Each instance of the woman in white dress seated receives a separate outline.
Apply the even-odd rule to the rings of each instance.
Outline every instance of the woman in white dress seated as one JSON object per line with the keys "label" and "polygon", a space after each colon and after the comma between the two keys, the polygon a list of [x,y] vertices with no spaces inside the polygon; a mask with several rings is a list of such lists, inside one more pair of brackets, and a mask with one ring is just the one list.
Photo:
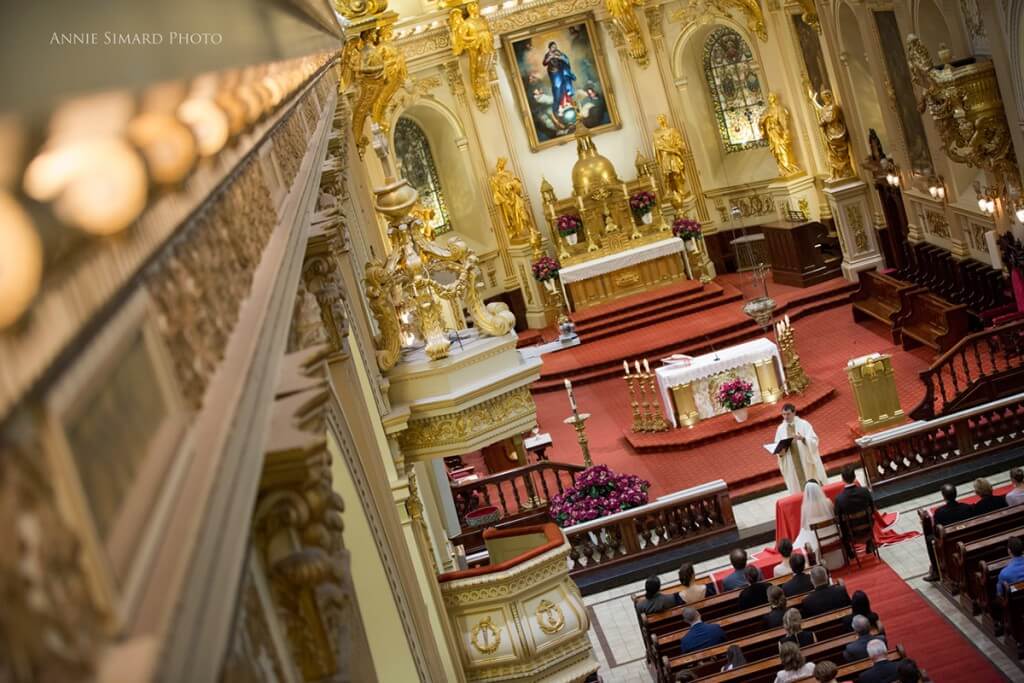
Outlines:
{"label": "woman in white dress seated", "polygon": [[[805,486],[803,499],[801,507],[801,527],[800,532],[794,544],[798,548],[805,548],[808,544],[821,563],[828,569],[838,569],[844,565],[844,557],[841,548],[837,548],[822,556],[818,543],[817,537],[811,527],[814,524],[835,519],[834,506],[816,480],[809,480]],[[827,536],[838,533],[838,529],[834,525],[819,530],[822,536]]]}

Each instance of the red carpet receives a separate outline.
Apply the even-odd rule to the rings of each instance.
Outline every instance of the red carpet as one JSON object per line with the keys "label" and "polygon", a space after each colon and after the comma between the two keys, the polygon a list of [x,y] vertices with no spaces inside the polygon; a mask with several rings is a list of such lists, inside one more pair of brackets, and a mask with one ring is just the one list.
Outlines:
{"label": "red carpet", "polygon": [[907,653],[936,683],[959,682],[984,683],[1009,680],[927,600],[920,595],[905,582],[885,563],[873,559],[863,560],[864,569],[849,568],[834,573],[844,579],[851,595],[855,590],[864,590],[870,598],[872,610],[878,613],[885,627],[889,645],[903,644]]}

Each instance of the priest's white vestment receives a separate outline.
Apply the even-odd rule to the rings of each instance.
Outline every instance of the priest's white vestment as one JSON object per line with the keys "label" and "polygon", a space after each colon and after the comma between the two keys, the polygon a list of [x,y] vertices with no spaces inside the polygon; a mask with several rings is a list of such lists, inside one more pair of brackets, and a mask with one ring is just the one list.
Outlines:
{"label": "priest's white vestment", "polygon": [[792,424],[784,420],[777,429],[775,437],[776,443],[783,439],[802,435],[803,440],[795,440],[787,452],[778,457],[780,469],[789,493],[802,492],[807,481],[814,478],[822,484],[826,482],[827,476],[819,452],[819,440],[810,423],[802,418],[794,416]]}

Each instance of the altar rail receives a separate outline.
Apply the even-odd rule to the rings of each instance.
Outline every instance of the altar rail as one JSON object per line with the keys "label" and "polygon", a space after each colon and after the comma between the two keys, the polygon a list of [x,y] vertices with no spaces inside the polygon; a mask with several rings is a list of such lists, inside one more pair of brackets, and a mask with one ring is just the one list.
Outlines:
{"label": "altar rail", "polygon": [[[715,480],[665,497],[652,503],[563,529],[572,549],[569,554],[570,574],[575,577],[707,538],[711,536],[737,530],[727,485],[723,480]],[[467,558],[471,566],[478,566],[485,562],[487,555],[485,551]]]}
{"label": "altar rail", "polygon": [[1018,391],[1024,381],[1024,319],[999,327],[991,328],[966,336],[934,362],[931,367],[921,372],[920,376],[927,389],[922,402],[909,413],[913,419],[928,420],[952,411],[995,400]]}
{"label": "altar rail", "polygon": [[1009,397],[927,421],[919,421],[857,439],[866,476],[872,488],[888,485],[931,471],[978,458],[1024,444],[1024,392]]}

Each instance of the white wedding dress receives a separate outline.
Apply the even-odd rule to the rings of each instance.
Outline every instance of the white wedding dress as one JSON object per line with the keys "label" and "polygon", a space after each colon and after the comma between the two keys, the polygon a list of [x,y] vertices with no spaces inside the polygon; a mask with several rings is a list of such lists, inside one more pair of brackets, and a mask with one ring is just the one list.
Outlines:
{"label": "white wedding dress", "polygon": [[[838,548],[830,552],[823,557],[819,548],[816,535],[811,529],[811,525],[824,521],[834,520],[834,506],[824,492],[821,486],[813,481],[809,481],[804,488],[804,496],[801,508],[801,527],[799,535],[794,543],[794,547],[804,550],[805,544],[809,544],[822,564],[828,569],[832,570],[840,568],[844,565],[844,558],[842,550]],[[822,535],[830,535],[838,532],[834,526],[819,530]]]}

